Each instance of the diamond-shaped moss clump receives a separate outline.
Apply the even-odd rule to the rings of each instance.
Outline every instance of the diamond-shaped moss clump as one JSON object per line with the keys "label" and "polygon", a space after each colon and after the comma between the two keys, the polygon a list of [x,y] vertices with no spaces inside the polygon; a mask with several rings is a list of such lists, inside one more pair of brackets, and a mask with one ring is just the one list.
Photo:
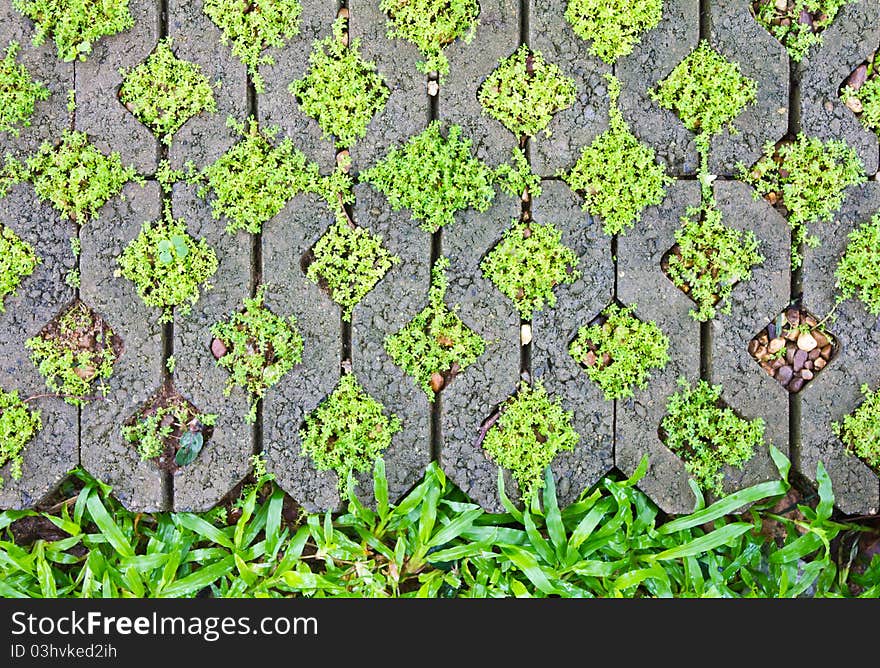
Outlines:
{"label": "diamond-shaped moss clump", "polygon": [[493,250],[483,260],[480,266],[483,273],[503,294],[513,301],[523,319],[530,320],[533,314],[548,305],[552,307],[557,302],[552,288],[561,283],[573,283],[580,274],[576,271],[578,256],[561,242],[561,233],[552,224],[540,224],[533,221],[513,220],[513,224]]}
{"label": "diamond-shaped moss clump", "polygon": [[527,45],[523,45],[513,54],[503,60],[479,88],[478,97],[484,113],[499,121],[509,130],[520,139],[532,136],[545,129],[554,114],[572,105],[576,98],[576,87],[573,80],[565,76],[555,64],[545,62],[540,52],[530,50]]}
{"label": "diamond-shaped moss clump", "polygon": [[305,259],[307,277],[325,290],[333,301],[340,305],[343,319],[349,322],[353,309],[399,260],[384,247],[380,236],[374,235],[364,228],[352,225],[346,219],[337,219],[311,250]]}
{"label": "diamond-shaped moss clump", "polygon": [[870,220],[848,234],[849,242],[836,270],[837,285],[844,299],[856,297],[862,301],[869,313],[875,316],[880,315],[880,276],[876,270],[880,263],[880,211]]}
{"label": "diamond-shaped moss clump", "polygon": [[477,0],[389,0],[380,0],[380,9],[388,15],[389,19],[388,37],[405,39],[415,44],[426,61],[417,63],[417,68],[424,73],[438,72],[442,81],[445,75],[449,73],[449,63],[442,49],[459,38],[468,43],[472,38],[480,10]]}
{"label": "diamond-shaped moss clump", "polygon": [[303,455],[310,457],[319,471],[336,471],[340,491],[345,494],[348,478],[353,472],[370,472],[377,460],[391,443],[393,435],[402,428],[396,415],[386,415],[384,407],[364,390],[352,373],[343,376],[334,391],[306,418],[304,427],[300,433]]}
{"label": "diamond-shaped moss clump", "polygon": [[864,127],[880,135],[880,70],[877,66],[877,52],[874,52],[850,74],[841,87],[840,94],[841,101],[857,116]]}
{"label": "diamond-shaped moss clump", "polygon": [[620,57],[631,53],[643,34],[657,26],[662,18],[663,0],[568,0],[565,17],[577,35],[583,39],[591,42],[589,51],[610,65]]}
{"label": "diamond-shaped moss clump", "polygon": [[204,414],[178,392],[169,381],[144,404],[135,415],[128,419],[122,428],[122,434],[125,441],[135,447],[142,460],[152,460],[159,469],[174,473],[195,460],[213,434],[213,427],[218,416],[214,414]]}
{"label": "diamond-shaped moss clump", "polygon": [[341,19],[334,23],[332,36],[316,42],[309,59],[311,66],[304,77],[290,84],[289,90],[296,98],[306,114],[316,119],[326,138],[334,138],[336,147],[349,147],[365,135],[367,126],[374,115],[384,107],[390,92],[383,79],[377,72],[374,62],[365,62],[360,55],[360,39],[354,39],[347,48],[343,41],[345,21]]}
{"label": "diamond-shaped moss clump", "polygon": [[393,149],[375,166],[361,173],[361,179],[385,194],[394,211],[405,207],[411,209],[413,218],[421,222],[422,229],[432,233],[453,221],[453,213],[471,207],[479,211],[487,211],[495,195],[492,184],[493,174],[484,164],[470,154],[471,140],[462,138],[462,128],[454,125],[449,127],[447,138],[442,135],[440,121],[435,121],[419,134],[409,139],[403,147]]}
{"label": "diamond-shaped moss clump", "polygon": [[434,401],[435,395],[482,355],[485,349],[485,343],[481,337],[468,328],[456,313],[457,307],[450,309],[444,301],[448,283],[445,271],[449,264],[448,258],[440,257],[432,270],[432,284],[429,292],[428,305],[398,332],[385,338],[385,348],[392,360],[424,390],[430,401]]}
{"label": "diamond-shaped moss clump", "polygon": [[[20,399],[17,391],[6,392],[0,388],[0,468],[8,466],[10,477],[14,480],[18,480],[22,477],[23,455],[25,448],[30,441],[42,428],[41,415],[39,410],[30,410],[24,401]],[[4,479],[0,475],[0,489],[4,484]]]}
{"label": "diamond-shaped moss clump", "polygon": [[865,398],[861,405],[852,413],[844,417],[842,421],[831,424],[832,429],[845,445],[848,452],[858,457],[877,474],[880,475],[880,391],[876,390],[872,391],[867,384],[863,384],[860,389]]}
{"label": "diamond-shaped moss clump", "polygon": [[32,246],[23,240],[10,228],[0,223],[0,313],[5,312],[5,300],[8,295],[15,295],[17,288],[24,278],[32,274],[41,260],[35,254]]}
{"label": "diamond-shaped moss clump", "polygon": [[19,128],[30,126],[30,119],[33,114],[36,102],[47,99],[51,93],[42,83],[33,81],[27,68],[15,59],[20,47],[17,42],[12,42],[8,45],[5,56],[0,61],[0,132],[5,132],[15,137],[19,137]]}
{"label": "diamond-shaped moss clump", "polygon": [[730,466],[741,470],[753,456],[756,448],[762,446],[764,431],[764,421],[760,418],[746,420],[735,414],[721,399],[722,386],[710,385],[701,379],[693,388],[685,379],[679,379],[681,389],[669,397],[667,404],[667,414],[661,422],[660,437],[667,447],[684,460],[686,470],[703,489],[719,497],[723,496],[724,466]]}
{"label": "diamond-shaped moss clump", "polygon": [[507,399],[499,409],[497,417],[489,419],[486,424],[493,422],[486,432],[481,444],[489,457],[498,465],[510,471],[519,486],[522,500],[527,501],[544,486],[544,472],[559,452],[573,450],[580,438],[571,425],[572,413],[563,409],[558,399],[551,401],[542,383],[537,382],[533,387],[523,381],[515,395]]}
{"label": "diamond-shaped moss clump", "polygon": [[247,67],[257,92],[263,92],[263,80],[258,71],[259,66],[275,64],[271,55],[261,53],[269,47],[282,48],[286,41],[299,34],[301,7],[299,0],[204,0],[203,11],[222,31],[221,38],[224,44],[230,44],[233,54],[241,60]]}
{"label": "diamond-shaped moss clump", "polygon": [[728,60],[704,40],[680,63],[673,70],[650,94],[659,105],[673,111],[688,129],[705,137],[709,137],[721,131],[739,115],[745,106],[756,101],[757,83],[743,75],[738,64]]}
{"label": "diamond-shaped moss clump", "polygon": [[208,281],[217,270],[218,260],[213,250],[204,239],[196,240],[187,233],[185,220],[172,218],[170,207],[166,207],[162,218],[153,222],[145,222],[138,236],[131,241],[117,261],[120,268],[119,273],[134,283],[138,293],[146,305],[161,308],[160,322],[172,322],[175,306],[179,315],[187,315],[200,296],[200,288],[209,289]]}
{"label": "diamond-shaped moss clump", "polygon": [[224,321],[214,324],[210,331],[215,338],[210,347],[219,365],[230,373],[225,391],[227,397],[235,386],[241,387],[251,396],[251,406],[246,421],[250,423],[255,422],[257,402],[264,396],[267,389],[277,383],[285,374],[302,361],[303,341],[296,327],[296,318],[291,315],[286,319],[276,315],[264,306],[266,286],[261,286],[253,298],[244,300],[245,308]]}
{"label": "diamond-shaped moss clump", "polygon": [[610,127],[584,148],[578,161],[569,174],[559,174],[573,190],[584,197],[583,209],[602,219],[605,235],[623,234],[639,220],[644,209],[662,202],[666,192],[665,187],[671,180],[665,173],[663,167],[656,162],[654,150],[640,142],[631,132],[617,106],[617,100],[620,93],[620,82],[614,77],[609,75]]}
{"label": "diamond-shaped moss clump", "polygon": [[111,377],[113,366],[123,350],[121,340],[101,317],[81,301],[77,301],[51,321],[37,336],[27,340],[25,344],[31,351],[31,359],[45,379],[50,391],[60,394],[69,404],[82,405],[93,392],[93,384],[98,383],[97,391],[105,395],[110,389],[102,382]]}
{"label": "diamond-shaped moss clump", "polygon": [[172,40],[168,38],[160,41],[152,54],[141,64],[130,70],[122,70],[123,82],[119,91],[119,99],[133,115],[146,126],[166,145],[170,145],[174,134],[187,120],[204,111],[216,111],[216,104],[210,82],[203,74],[200,66],[177,58],[172,51]]}
{"label": "diamond-shaped moss clump", "polygon": [[601,388],[607,401],[634,396],[634,388],[644,389],[650,378],[650,369],[663,369],[669,360],[668,352],[669,340],[659,327],[653,322],[643,322],[634,316],[635,307],[623,307],[611,303],[592,324],[580,328],[576,338],[569,347],[569,354],[585,368],[589,378]]}
{"label": "diamond-shaped moss clump", "polygon": [[758,252],[758,240],[751,231],[742,232],[724,224],[721,212],[711,204],[699,208],[690,207],[682,220],[683,226],[675,232],[676,245],[662,257],[662,268],[673,283],[693,300],[698,308],[690,313],[696,320],[706,321],[716,316],[716,312],[729,313],[731,308],[729,298],[733,288],[738,282],[750,279],[752,268],[765,260]]}
{"label": "diamond-shaped moss clump", "polygon": [[92,50],[92,45],[102,37],[116,34],[133,26],[134,20],[129,11],[129,0],[13,0],[13,5],[23,14],[35,22],[34,45],[40,45],[48,38],[54,39],[57,48],[58,58],[66,61],[85,60]]}
{"label": "diamond-shaped moss clump", "polygon": [[752,12],[758,23],[765,27],[771,34],[783,44],[794,61],[799,62],[805,57],[811,46],[822,43],[821,33],[833,22],[841,8],[854,0],[753,0],[752,5]]}

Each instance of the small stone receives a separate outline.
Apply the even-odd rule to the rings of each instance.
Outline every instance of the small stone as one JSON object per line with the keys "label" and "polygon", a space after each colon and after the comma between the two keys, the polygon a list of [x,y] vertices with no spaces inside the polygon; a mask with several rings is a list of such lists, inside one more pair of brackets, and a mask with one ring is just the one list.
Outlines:
{"label": "small stone", "polygon": [[801,10],[797,23],[808,26],[811,28],[813,27],[813,19],[810,13],[806,10]]}
{"label": "small stone", "polygon": [[808,352],[816,348],[818,344],[815,338],[808,332],[801,332],[797,340],[797,345],[800,350]]}
{"label": "small stone", "polygon": [[768,338],[772,339],[776,338],[777,335],[776,331],[776,327],[774,323],[771,323],[767,325]]}
{"label": "small stone", "polygon": [[823,369],[827,365],[827,361],[820,357],[813,362],[813,367],[815,371],[819,371]]}
{"label": "small stone", "polygon": [[804,368],[800,373],[800,377],[805,381],[809,381],[813,379],[814,375],[812,371],[808,369]]}
{"label": "small stone", "polygon": [[775,0],[775,4],[774,2],[775,7],[778,11],[783,12],[787,9],[788,1],[789,0]]}
{"label": "small stone", "polygon": [[832,346],[829,344],[821,348],[821,356],[827,360],[829,360],[831,356],[832,350]]}
{"label": "small stone", "polygon": [[349,9],[345,7],[343,7],[339,9],[337,14],[337,18],[348,19],[350,14],[349,13]]}
{"label": "small stone", "polygon": [[439,83],[435,80],[429,80],[427,84],[427,91],[429,95],[433,97],[439,95]]}
{"label": "small stone", "polygon": [[846,85],[854,90],[858,90],[866,82],[867,76],[867,65],[863,63],[856,68],[847,80]]}
{"label": "small stone", "polygon": [[813,360],[808,359],[804,364],[804,369],[811,370],[812,372],[813,368],[813,364],[814,364]]}
{"label": "small stone", "polygon": [[816,327],[818,323],[816,319],[811,315],[802,315],[801,322],[808,325],[812,328]]}
{"label": "small stone", "polygon": [[349,173],[351,166],[351,162],[350,153],[348,149],[343,149],[337,153],[336,158],[336,162],[338,167],[345,173]]}
{"label": "small stone", "polygon": [[779,358],[775,359],[771,362],[771,368],[775,370],[780,368],[786,365],[786,361],[784,359]]}
{"label": "small stone", "polygon": [[832,112],[834,108],[833,104],[830,100],[826,100],[823,106],[827,113],[828,112]]}
{"label": "small stone", "polygon": [[86,366],[84,367],[78,367],[74,368],[74,372],[81,380],[87,381],[94,377],[95,371],[95,366]]}
{"label": "small stone", "polygon": [[438,372],[433,372],[430,378],[430,385],[433,392],[437,393],[443,388],[444,384],[444,379],[442,375]]}
{"label": "small stone", "polygon": [[594,351],[590,350],[585,355],[584,362],[586,366],[591,367],[595,365],[597,360],[597,357]]}
{"label": "small stone", "polygon": [[211,351],[215,359],[219,359],[226,355],[227,351],[228,351],[227,347],[221,339],[214,338],[211,344]]}
{"label": "small stone", "polygon": [[822,351],[818,348],[808,352],[808,360],[812,361],[820,357]]}
{"label": "small stone", "polygon": [[752,339],[748,345],[748,350],[749,354],[755,357],[757,352],[760,347],[759,343],[756,339]]}
{"label": "small stone", "polygon": [[800,391],[805,383],[804,379],[796,375],[787,386],[790,392],[795,393]]}
{"label": "small stone", "polygon": [[779,368],[776,374],[776,380],[785,385],[790,381],[793,376],[794,372],[790,366],[784,366]]}
{"label": "small stone", "polygon": [[831,343],[827,336],[820,331],[816,330],[812,332],[813,337],[816,341],[818,347],[822,348]]}
{"label": "small stone", "polygon": [[797,347],[795,343],[790,341],[786,343],[786,360],[789,364],[793,364],[794,356],[797,350]]}
{"label": "small stone", "polygon": [[526,323],[521,325],[521,345],[528,345],[532,340],[532,329],[530,324]]}
{"label": "small stone", "polygon": [[776,354],[785,347],[785,340],[781,338],[774,338],[769,342],[768,349],[769,354]]}
{"label": "small stone", "polygon": [[769,375],[773,376],[774,375],[774,371],[769,362],[764,361],[760,363],[761,368]]}
{"label": "small stone", "polygon": [[761,332],[763,333],[759,336],[759,340],[761,344],[766,346],[769,341],[769,338],[765,332]]}
{"label": "small stone", "polygon": [[794,371],[796,372],[800,371],[803,367],[807,359],[807,353],[803,350],[799,350],[795,354],[793,363]]}
{"label": "small stone", "polygon": [[759,345],[756,351],[755,357],[759,360],[763,359],[769,354],[765,345]]}
{"label": "small stone", "polygon": [[790,329],[784,335],[787,340],[793,342],[797,340],[799,332],[795,329]]}

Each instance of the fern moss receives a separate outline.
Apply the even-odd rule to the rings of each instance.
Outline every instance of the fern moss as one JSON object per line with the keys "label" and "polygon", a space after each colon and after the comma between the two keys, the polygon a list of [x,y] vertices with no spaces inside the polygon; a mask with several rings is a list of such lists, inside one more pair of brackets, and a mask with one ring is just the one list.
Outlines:
{"label": "fern moss", "polygon": [[836,269],[837,285],[844,300],[856,296],[863,302],[869,313],[876,316],[880,314],[880,276],[877,269],[880,264],[880,213],[876,213],[870,221],[865,223],[848,235],[849,243]]}
{"label": "fern moss", "polygon": [[22,280],[33,273],[41,260],[35,255],[33,247],[28,243],[24,241],[10,228],[0,223],[0,313],[5,312],[5,300],[7,296],[14,295]]}
{"label": "fern moss", "polygon": [[832,429],[846,446],[848,452],[855,455],[876,472],[880,475],[880,391],[871,391],[867,384],[863,384],[860,389],[865,398],[863,402],[852,414],[845,416],[841,422],[832,423]]}
{"label": "fern moss", "polygon": [[[31,411],[20,398],[15,390],[8,392],[0,389],[0,467],[9,467],[9,475],[14,480],[18,480],[22,477],[23,457],[26,446],[37,433],[42,429],[41,414],[38,410]],[[4,479],[0,475],[0,489],[4,484]]]}
{"label": "fern moss", "polygon": [[16,56],[20,48],[18,42],[11,42],[7,47],[5,55],[0,61],[0,131],[18,137],[20,132],[19,128],[30,126],[30,120],[38,101],[46,100],[50,94],[49,90],[42,83],[33,81],[27,68],[16,60]]}
{"label": "fern moss", "polygon": [[583,39],[591,42],[589,51],[610,65],[620,57],[631,53],[643,34],[657,26],[662,18],[663,0],[568,0],[565,17],[577,35]]}

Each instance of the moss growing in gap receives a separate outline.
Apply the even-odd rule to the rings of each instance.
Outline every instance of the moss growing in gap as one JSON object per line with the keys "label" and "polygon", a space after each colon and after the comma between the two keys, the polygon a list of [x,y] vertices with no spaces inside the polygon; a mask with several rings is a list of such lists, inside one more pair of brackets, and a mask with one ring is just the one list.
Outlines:
{"label": "moss growing in gap", "polygon": [[640,40],[643,34],[657,26],[662,18],[663,0],[568,0],[565,17],[577,35],[583,39],[591,42],[589,51],[609,64],[613,64],[619,57],[632,53],[634,47]]}
{"label": "moss growing in gap", "polygon": [[266,390],[278,382],[285,374],[302,361],[303,341],[296,327],[296,318],[291,315],[286,319],[276,315],[264,306],[266,286],[259,287],[255,297],[244,300],[245,308],[224,321],[214,324],[210,330],[216,341],[212,345],[212,351],[217,359],[217,364],[230,373],[225,392],[228,397],[235,385],[243,388],[251,398],[250,410],[246,418],[247,423],[255,423],[257,402],[264,397]]}
{"label": "moss growing in gap", "polygon": [[462,137],[462,129],[455,125],[450,126],[446,138],[441,132],[441,122],[433,121],[425,130],[411,138],[401,147],[393,149],[373,167],[361,173],[361,179],[385,194],[393,210],[411,209],[413,219],[420,221],[422,229],[432,233],[452,222],[454,212],[470,207],[482,212],[488,209],[495,195],[492,185],[493,172],[471,154],[471,140]]}
{"label": "moss growing in gap", "polygon": [[348,147],[365,136],[367,126],[375,114],[382,110],[390,94],[382,76],[378,74],[374,62],[364,62],[360,54],[360,39],[353,39],[347,48],[343,39],[346,23],[345,18],[334,21],[332,35],[322,40],[316,41],[309,57],[310,67],[303,78],[292,82],[289,87],[289,92],[294,95],[305,113],[318,121],[326,139],[334,138],[337,148]]}
{"label": "moss growing in gap", "polygon": [[836,269],[837,286],[840,290],[842,299],[857,297],[862,301],[869,313],[875,316],[880,315],[880,275],[877,270],[880,260],[880,212],[865,223],[848,234],[849,243]]}
{"label": "moss growing in gap", "polygon": [[258,93],[264,90],[263,80],[258,71],[259,65],[271,65],[275,63],[271,55],[262,53],[266,48],[282,48],[286,41],[299,34],[301,9],[300,0],[204,0],[203,11],[220,29],[223,43],[231,45],[232,53],[244,63]]}
{"label": "moss growing in gap", "polygon": [[[9,475],[14,480],[18,480],[22,477],[23,457],[26,446],[37,433],[42,429],[41,414],[38,410],[30,410],[15,390],[8,392],[0,389],[0,468],[9,466]],[[0,475],[0,489],[4,484],[4,479]]]}
{"label": "moss growing in gap", "polygon": [[18,138],[21,127],[29,127],[31,117],[38,101],[46,100],[50,94],[48,88],[41,83],[33,81],[27,68],[16,60],[16,56],[20,48],[18,42],[11,42],[7,47],[5,55],[0,61],[0,131]]}
{"label": "moss growing in gap", "polygon": [[338,489],[344,497],[347,493],[347,482],[350,474],[371,471],[375,462],[390,445],[394,434],[401,429],[400,421],[394,414],[386,415],[384,407],[365,392],[352,373],[343,376],[333,392],[306,418],[304,427],[300,433],[303,455],[311,459],[319,471],[335,471],[338,478]]}
{"label": "moss growing in gap", "polygon": [[138,293],[145,304],[161,309],[160,322],[172,322],[175,306],[180,315],[187,315],[200,296],[200,289],[210,289],[208,282],[219,266],[216,255],[205,239],[195,240],[188,234],[184,219],[174,219],[167,205],[161,218],[153,222],[145,222],[138,236],[131,241],[117,260],[119,267],[118,273],[134,283]]}
{"label": "moss growing in gap", "polygon": [[585,367],[589,378],[601,388],[607,401],[634,396],[634,388],[645,388],[649,379],[651,369],[663,369],[669,360],[668,349],[670,341],[654,322],[644,322],[633,316],[635,306],[627,307],[611,304],[602,313],[598,323],[589,326],[581,327],[576,338],[569,347],[569,353],[578,363]]}
{"label": "moss growing in gap", "polygon": [[513,197],[522,197],[527,190],[532,199],[538,197],[542,194],[541,180],[539,176],[533,172],[525,154],[520,148],[514,148],[511,163],[503,163],[494,170],[494,180],[503,192]]}
{"label": "moss growing in gap", "polygon": [[15,295],[18,287],[23,279],[32,274],[41,261],[35,254],[32,246],[23,240],[10,228],[0,223],[0,313],[5,312],[5,300],[7,296]]}
{"label": "moss growing in gap", "polygon": [[871,391],[867,384],[863,384],[860,389],[865,398],[863,402],[852,414],[845,416],[841,422],[834,422],[831,426],[833,431],[845,445],[849,453],[858,457],[876,473],[880,474],[880,391]]}
{"label": "moss growing in gap", "polygon": [[130,70],[119,70],[124,79],[119,91],[119,98],[132,114],[145,125],[166,145],[170,145],[174,135],[187,120],[204,111],[214,112],[217,108],[210,82],[203,74],[200,66],[177,58],[173,53],[171,37],[159,41],[157,47],[143,63]]}
{"label": "moss growing in gap", "polygon": [[666,446],[684,460],[686,470],[702,488],[718,497],[723,496],[724,466],[730,466],[741,470],[763,441],[764,421],[760,418],[745,420],[737,415],[721,401],[722,386],[711,385],[701,380],[693,388],[685,379],[679,379],[680,390],[669,397],[667,404],[667,414],[661,422],[660,435]]}
{"label": "moss growing in gap", "polygon": [[380,9],[388,15],[389,21],[388,37],[405,39],[416,45],[425,60],[417,64],[419,71],[427,74],[435,71],[439,73],[441,81],[449,72],[449,63],[442,50],[458,38],[470,43],[477,25],[480,10],[478,0],[380,0]]}
{"label": "moss growing in gap", "polygon": [[[857,89],[847,86],[843,88],[840,98],[845,105],[856,113],[864,127],[876,133],[880,133],[880,76],[876,74]],[[873,70],[875,61],[870,62]]]}
{"label": "moss growing in gap", "polygon": [[602,220],[604,233],[608,235],[623,234],[640,220],[643,209],[660,203],[665,198],[666,186],[672,180],[665,173],[663,167],[656,162],[654,150],[643,144],[632,134],[617,105],[620,92],[620,81],[615,77],[608,74],[610,106],[609,113],[610,127],[585,148],[573,169],[568,173],[559,173],[571,189],[584,197],[583,209]]}
{"label": "moss growing in gap", "polygon": [[558,453],[573,450],[580,438],[571,425],[572,413],[563,409],[558,399],[551,400],[542,383],[538,382],[533,386],[523,382],[515,395],[509,398],[500,408],[497,420],[485,434],[482,445],[489,457],[498,465],[510,471],[519,486],[522,501],[528,502],[544,485],[544,471],[552,462]]}
{"label": "moss growing in gap", "polygon": [[558,66],[546,62],[540,52],[533,51],[526,45],[522,45],[515,53],[504,59],[482,84],[477,95],[484,113],[497,120],[521,140],[532,136],[545,129],[554,115],[574,103],[577,91],[574,81],[564,75]]}
{"label": "moss growing in gap", "polygon": [[805,57],[811,47],[821,43],[822,38],[820,33],[833,22],[841,8],[854,0],[789,0],[781,3],[777,0],[753,0],[752,5],[752,12],[758,22],[783,44],[793,60],[799,62]]}

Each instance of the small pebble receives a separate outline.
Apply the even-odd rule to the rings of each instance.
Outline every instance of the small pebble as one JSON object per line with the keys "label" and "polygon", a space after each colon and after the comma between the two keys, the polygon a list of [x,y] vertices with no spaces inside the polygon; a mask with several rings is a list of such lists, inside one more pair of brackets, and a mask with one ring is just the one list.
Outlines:
{"label": "small pebble", "polygon": [[822,369],[827,365],[827,361],[820,357],[814,361],[813,366],[815,371],[818,371]]}
{"label": "small pebble", "polygon": [[808,353],[808,360],[814,360],[821,356],[821,349],[817,348]]}
{"label": "small pebble", "polygon": [[768,349],[769,354],[776,354],[785,347],[785,340],[781,338],[774,338],[769,342]]}
{"label": "small pebble", "polygon": [[814,375],[812,371],[808,369],[804,368],[800,373],[800,377],[805,381],[809,381],[813,379]]}
{"label": "small pebble", "polygon": [[798,350],[795,354],[793,363],[794,371],[796,372],[800,371],[803,367],[807,359],[807,353],[803,350]]}
{"label": "small pebble", "polygon": [[427,91],[430,96],[437,96],[439,93],[439,83],[434,80],[429,80],[427,86]]}
{"label": "small pebble", "polygon": [[800,350],[808,352],[816,348],[818,344],[815,338],[808,332],[801,332],[797,340],[797,345]]}
{"label": "small pebble", "polygon": [[788,4],[788,0],[775,0],[774,4],[776,9],[782,12],[786,10]]}
{"label": "small pebble", "polygon": [[791,381],[788,386],[787,386],[790,392],[795,393],[801,390],[805,382],[803,378],[796,376]]}
{"label": "small pebble", "polygon": [[532,340],[532,329],[530,324],[526,323],[521,325],[521,345],[528,345]]}
{"label": "small pebble", "polygon": [[793,369],[789,366],[782,366],[778,371],[776,375],[777,380],[784,385],[790,381],[793,376]]}
{"label": "small pebble", "polygon": [[867,65],[863,63],[857,67],[855,71],[851,74],[847,80],[846,85],[854,90],[858,90],[866,82],[867,76]]}
{"label": "small pebble", "polygon": [[827,360],[830,359],[832,351],[832,346],[829,344],[821,348],[821,356]]}
{"label": "small pebble", "polygon": [[434,372],[431,376],[430,381],[431,388],[433,392],[437,393],[443,388],[444,384],[444,379],[442,375],[438,372]]}
{"label": "small pebble", "polygon": [[217,338],[214,338],[211,344],[211,351],[215,359],[219,359],[226,355],[228,350],[224,342]]}
{"label": "small pebble", "polygon": [[830,342],[827,336],[820,331],[818,330],[812,332],[813,337],[816,341],[818,347],[822,348]]}

